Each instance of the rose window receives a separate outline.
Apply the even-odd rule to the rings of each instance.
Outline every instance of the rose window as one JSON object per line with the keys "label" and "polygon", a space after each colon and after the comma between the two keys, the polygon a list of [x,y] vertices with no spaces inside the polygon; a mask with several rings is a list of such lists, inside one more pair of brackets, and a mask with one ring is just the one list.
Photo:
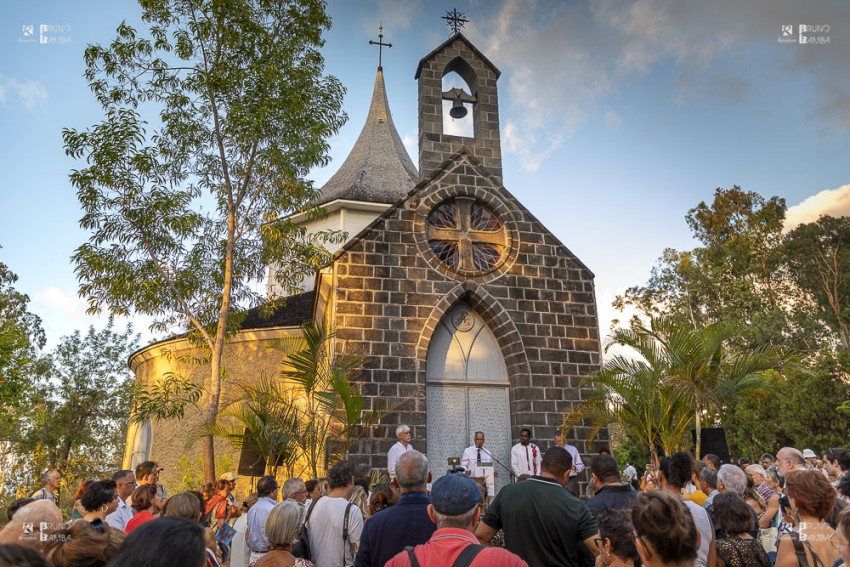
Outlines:
{"label": "rose window", "polygon": [[430,247],[439,260],[451,268],[466,273],[485,273],[494,269],[502,259],[507,246],[506,232],[503,224],[489,208],[472,198],[461,197],[442,203],[430,213],[427,223],[428,239]]}

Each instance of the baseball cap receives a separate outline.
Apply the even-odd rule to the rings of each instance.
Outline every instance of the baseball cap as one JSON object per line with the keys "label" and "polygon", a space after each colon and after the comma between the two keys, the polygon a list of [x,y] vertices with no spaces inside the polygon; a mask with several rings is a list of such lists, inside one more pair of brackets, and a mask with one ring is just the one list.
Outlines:
{"label": "baseball cap", "polygon": [[234,481],[241,477],[235,475],[231,472],[226,472],[228,473],[225,473],[220,476],[220,480],[233,481]]}
{"label": "baseball cap", "polygon": [[463,474],[446,474],[433,483],[430,497],[431,503],[436,512],[451,516],[461,515],[475,507],[484,498],[481,490],[475,482]]}
{"label": "baseball cap", "polygon": [[803,452],[803,457],[806,458],[816,458],[817,456],[813,450],[809,449],[805,449]]}

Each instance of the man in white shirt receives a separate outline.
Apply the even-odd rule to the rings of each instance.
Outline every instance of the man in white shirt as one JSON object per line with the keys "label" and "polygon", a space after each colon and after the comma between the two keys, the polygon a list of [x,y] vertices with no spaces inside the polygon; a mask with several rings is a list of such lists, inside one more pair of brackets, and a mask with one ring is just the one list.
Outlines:
{"label": "man in white shirt", "polygon": [[135,512],[126,502],[131,496],[137,485],[134,472],[131,470],[122,470],[115,473],[112,478],[116,482],[117,492],[119,499],[118,506],[115,511],[105,517],[105,522],[109,525],[124,532],[127,524],[133,517]]}
{"label": "man in white shirt", "polygon": [[310,538],[311,559],[314,565],[325,567],[350,567],[354,565],[354,547],[359,542],[364,525],[362,512],[356,505],[348,501],[354,489],[353,465],[348,461],[343,460],[337,462],[330,470],[328,476],[330,494],[316,501],[307,524]]}
{"label": "man in white shirt", "polygon": [[582,472],[585,468],[577,448],[571,445],[564,443],[560,434],[555,434],[554,438],[556,446],[560,446],[569,452],[573,460],[573,465],[568,478],[565,488],[578,497],[580,496],[580,491],[578,479],[578,474]]}
{"label": "man in white shirt", "polygon": [[531,431],[527,428],[523,428],[520,433],[520,442],[511,448],[511,467],[517,481],[524,480],[530,476],[540,475],[541,469],[542,456],[540,449],[534,444],[530,442]]}
{"label": "man in white shirt", "polygon": [[[483,432],[477,431],[474,436],[474,445],[465,449],[461,461],[461,466],[465,468],[465,474],[469,476],[476,472],[477,465],[482,464],[493,463],[493,459],[490,451],[484,448],[485,436]],[[498,477],[498,472],[496,471],[493,476]]]}
{"label": "man in white shirt", "polygon": [[396,428],[396,433],[398,441],[391,447],[387,455],[387,469],[390,476],[391,480],[395,478],[395,468],[399,457],[407,451],[412,449],[410,442],[411,436],[410,429],[407,425],[401,424]]}

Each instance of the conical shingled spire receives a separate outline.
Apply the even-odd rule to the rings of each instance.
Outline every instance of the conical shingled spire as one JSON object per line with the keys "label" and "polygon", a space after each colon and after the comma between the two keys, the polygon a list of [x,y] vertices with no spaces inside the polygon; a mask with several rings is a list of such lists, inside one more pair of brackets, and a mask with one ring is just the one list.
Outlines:
{"label": "conical shingled spire", "polygon": [[386,95],[382,70],[378,69],[370,109],[364,126],[352,150],[340,168],[322,188],[317,204],[325,204],[338,199],[393,204],[406,194],[416,183],[417,171],[401,140],[393,122]]}

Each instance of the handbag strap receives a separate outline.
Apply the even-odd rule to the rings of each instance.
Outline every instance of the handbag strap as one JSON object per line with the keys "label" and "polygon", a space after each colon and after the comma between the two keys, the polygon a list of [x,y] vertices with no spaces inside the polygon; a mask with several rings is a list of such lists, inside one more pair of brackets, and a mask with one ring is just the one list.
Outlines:
{"label": "handbag strap", "polygon": [[795,552],[798,559],[798,563],[800,567],[809,567],[808,560],[805,553],[805,549],[802,543],[799,538],[799,533],[795,532],[791,532],[791,540],[794,546]]}
{"label": "handbag strap", "polygon": [[314,499],[311,503],[310,507],[309,507],[303,524],[305,527],[307,523],[316,504],[322,497],[322,496],[317,497],[319,498]]}

